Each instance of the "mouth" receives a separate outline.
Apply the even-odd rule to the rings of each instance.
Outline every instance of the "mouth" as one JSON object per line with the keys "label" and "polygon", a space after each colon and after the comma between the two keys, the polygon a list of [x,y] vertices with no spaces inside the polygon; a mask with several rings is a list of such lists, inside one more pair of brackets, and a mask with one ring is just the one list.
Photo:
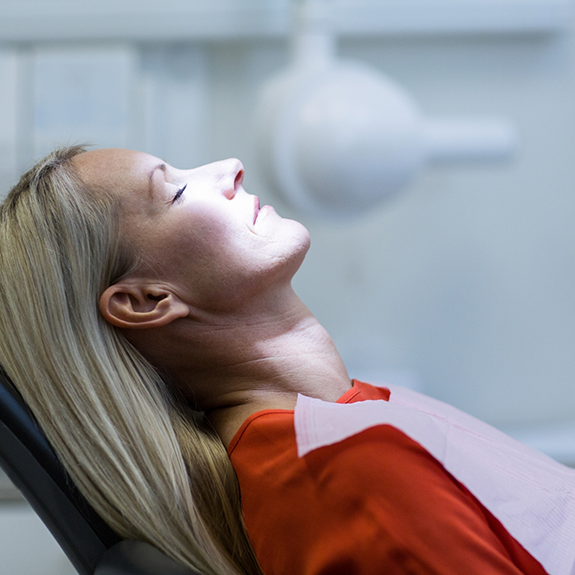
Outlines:
{"label": "mouth", "polygon": [[254,217],[253,222],[255,225],[258,216],[260,212],[260,202],[258,197],[256,196],[254,196]]}

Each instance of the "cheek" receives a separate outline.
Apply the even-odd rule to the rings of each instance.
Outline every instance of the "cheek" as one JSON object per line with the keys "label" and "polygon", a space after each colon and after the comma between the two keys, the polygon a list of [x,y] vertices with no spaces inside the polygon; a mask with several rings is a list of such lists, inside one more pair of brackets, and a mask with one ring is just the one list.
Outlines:
{"label": "cheek", "polygon": [[230,242],[229,231],[221,222],[190,221],[185,227],[179,227],[177,232],[173,236],[163,238],[163,245],[158,255],[163,258],[162,267],[168,266],[175,270],[179,269],[191,271],[204,272],[210,268],[219,266],[228,255]]}
{"label": "cheek", "polygon": [[178,230],[170,234],[165,232],[149,254],[154,262],[157,275],[168,281],[174,281],[192,295],[199,300],[216,299],[229,296],[229,292],[237,289],[254,275],[254,266],[258,257],[253,235],[243,223],[220,219],[210,219],[204,218],[190,218],[172,229]]}

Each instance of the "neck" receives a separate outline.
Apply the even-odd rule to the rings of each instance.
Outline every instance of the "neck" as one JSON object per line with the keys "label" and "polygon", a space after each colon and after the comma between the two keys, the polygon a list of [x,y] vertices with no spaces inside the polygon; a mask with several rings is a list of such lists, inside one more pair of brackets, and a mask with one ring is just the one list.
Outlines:
{"label": "neck", "polygon": [[247,416],[263,409],[294,409],[298,393],[334,402],[350,388],[351,383],[344,365],[329,335],[292,291],[287,298],[281,297],[282,306],[269,306],[267,312],[251,310],[248,314],[227,314],[224,318],[206,317],[194,325],[193,334],[185,338],[187,348],[180,350],[180,356],[186,359],[175,369],[171,370],[184,393],[206,411],[210,420],[227,446]]}

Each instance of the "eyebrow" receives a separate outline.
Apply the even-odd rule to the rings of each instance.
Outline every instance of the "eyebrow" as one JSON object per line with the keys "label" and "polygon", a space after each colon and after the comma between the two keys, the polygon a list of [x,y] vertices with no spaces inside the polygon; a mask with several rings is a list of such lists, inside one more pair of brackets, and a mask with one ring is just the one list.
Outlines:
{"label": "eyebrow", "polygon": [[153,178],[155,173],[158,169],[166,173],[167,169],[167,165],[165,163],[161,163],[152,168],[148,173],[148,185],[150,200],[154,200],[153,188],[152,183],[153,185]]}

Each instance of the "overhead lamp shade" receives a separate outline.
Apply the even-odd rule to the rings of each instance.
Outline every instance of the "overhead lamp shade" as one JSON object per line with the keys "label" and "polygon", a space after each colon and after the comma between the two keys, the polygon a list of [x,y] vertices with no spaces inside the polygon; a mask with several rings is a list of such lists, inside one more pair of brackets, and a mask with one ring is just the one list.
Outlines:
{"label": "overhead lamp shade", "polygon": [[330,58],[310,58],[306,62],[299,60],[291,67],[268,82],[262,91],[258,107],[259,158],[268,183],[281,193],[291,204],[309,213],[342,218],[363,212],[375,204],[399,192],[414,180],[427,164],[475,160],[493,160],[507,157],[516,149],[518,140],[515,128],[509,120],[488,118],[432,120],[423,118],[418,106],[404,89],[377,71],[361,63]]}

